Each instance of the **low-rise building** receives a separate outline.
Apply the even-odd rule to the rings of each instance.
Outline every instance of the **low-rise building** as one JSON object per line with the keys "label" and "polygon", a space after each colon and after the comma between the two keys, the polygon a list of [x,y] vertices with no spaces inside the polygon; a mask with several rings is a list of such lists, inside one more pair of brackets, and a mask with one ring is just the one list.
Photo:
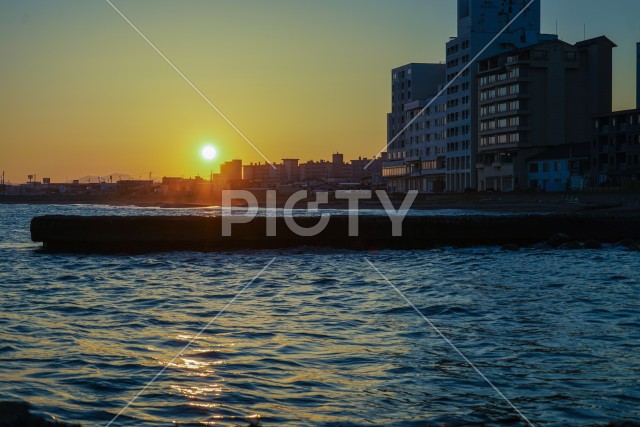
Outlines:
{"label": "low-rise building", "polygon": [[589,153],[587,144],[578,144],[568,145],[553,147],[533,157],[528,160],[528,185],[529,189],[549,192],[561,192],[570,190],[574,191],[584,189],[586,185],[589,174]]}
{"label": "low-rise building", "polygon": [[327,181],[332,174],[333,166],[332,162],[328,162],[324,160],[316,161],[310,160],[300,165],[300,181]]}
{"label": "low-rise building", "polygon": [[279,182],[281,169],[275,165],[268,163],[251,163],[248,165],[243,165],[243,177],[244,181],[253,182],[258,182],[270,186]]}

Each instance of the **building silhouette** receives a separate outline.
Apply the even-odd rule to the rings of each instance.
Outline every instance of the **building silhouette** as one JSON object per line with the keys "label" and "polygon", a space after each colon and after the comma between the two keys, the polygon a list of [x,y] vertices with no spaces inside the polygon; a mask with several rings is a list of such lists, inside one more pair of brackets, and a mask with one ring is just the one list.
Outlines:
{"label": "building silhouette", "polygon": [[242,173],[243,171],[242,160],[238,159],[235,159],[224,163],[220,165],[220,179],[225,186],[227,183],[242,180]]}
{"label": "building silhouette", "polygon": [[346,163],[342,153],[333,153],[331,161],[322,160],[318,161],[311,160],[300,163],[299,159],[284,159],[278,164],[269,164],[253,163],[243,166],[243,185],[249,188],[295,188],[300,188],[308,186],[310,182],[331,182],[337,185],[351,184],[353,186],[359,186],[368,187],[382,185],[381,167],[382,158],[372,160],[365,158],[359,158]]}

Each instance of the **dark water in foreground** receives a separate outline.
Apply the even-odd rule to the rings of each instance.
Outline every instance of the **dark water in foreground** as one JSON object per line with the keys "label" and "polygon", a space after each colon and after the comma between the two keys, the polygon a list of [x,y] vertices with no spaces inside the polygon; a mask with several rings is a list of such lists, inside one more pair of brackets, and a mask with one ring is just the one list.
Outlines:
{"label": "dark water in foreground", "polygon": [[[258,415],[263,426],[414,425],[443,422],[458,423],[512,418],[519,425],[516,412],[364,261],[366,256],[536,425],[591,425],[616,420],[639,420],[640,412],[640,254],[613,249],[594,251],[540,251],[503,252],[496,248],[373,252],[300,250],[223,253],[171,253],[134,256],[49,255],[36,253],[29,239],[28,224],[32,216],[46,213],[113,214],[113,208],[0,205],[0,399],[26,399],[39,411],[88,426],[104,426],[165,366],[165,372],[111,425],[246,425]],[[172,364],[171,359],[275,257],[275,261]],[[154,210],[118,208],[118,214],[158,212]]]}

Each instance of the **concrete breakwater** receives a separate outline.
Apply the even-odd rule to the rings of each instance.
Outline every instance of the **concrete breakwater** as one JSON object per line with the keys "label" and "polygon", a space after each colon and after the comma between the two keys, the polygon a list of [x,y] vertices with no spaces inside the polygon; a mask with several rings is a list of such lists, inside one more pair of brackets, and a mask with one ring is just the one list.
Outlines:
{"label": "concrete breakwater", "polygon": [[0,401],[0,427],[81,427],[76,424],[73,425],[60,422],[54,419],[45,419],[47,418],[32,413],[30,405],[28,403],[19,401]]}
{"label": "concrete breakwater", "polygon": [[[315,236],[301,236],[292,231],[282,217],[275,218],[275,236],[267,236],[267,217],[257,217],[248,223],[232,225],[230,236],[223,236],[223,217],[172,216],[44,216],[32,218],[31,235],[33,242],[43,242],[43,250],[51,252],[138,252],[184,250],[202,251],[280,248],[307,246],[369,250],[374,249],[415,249],[441,246],[530,245],[546,241],[555,236],[559,243],[592,241],[612,243],[625,239],[640,239],[640,216],[614,216],[587,214],[553,215],[463,216],[408,216],[403,219],[401,236],[392,236],[392,224],[388,217],[362,216],[358,218],[357,236],[349,236],[349,216],[331,216],[326,227]],[[318,223],[319,217],[296,217],[295,221],[301,227],[310,228]]]}

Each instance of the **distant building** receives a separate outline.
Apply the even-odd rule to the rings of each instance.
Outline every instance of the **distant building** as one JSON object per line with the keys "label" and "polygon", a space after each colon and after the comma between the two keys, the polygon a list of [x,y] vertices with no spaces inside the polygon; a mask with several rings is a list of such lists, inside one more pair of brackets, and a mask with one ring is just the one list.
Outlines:
{"label": "distant building", "polygon": [[299,159],[283,159],[283,162],[281,166],[280,182],[286,182],[290,183],[300,181]]}
{"label": "distant building", "polygon": [[243,165],[243,178],[245,181],[262,183],[272,185],[278,183],[280,179],[280,168],[274,165],[267,163],[251,163],[248,165]]}
{"label": "distant building", "polygon": [[477,158],[478,191],[505,191],[524,190],[531,187],[529,172],[527,165],[530,159],[555,147],[567,144],[589,142],[591,133],[591,115],[610,112],[612,103],[612,50],[615,44],[605,37],[600,37],[572,45],[559,40],[546,41],[526,48],[515,50],[479,61],[478,68],[479,144]]}
{"label": "distant building", "polygon": [[322,160],[318,161],[308,161],[300,165],[300,181],[327,181],[332,173],[333,167],[333,163]]}
{"label": "distant building", "polygon": [[236,159],[224,163],[220,165],[220,178],[223,185],[231,181],[237,181],[242,180],[242,175],[243,171],[242,160]]}
{"label": "distant building", "polygon": [[334,153],[332,156],[332,162],[331,169],[329,174],[329,178],[336,178],[334,179],[343,178],[349,178],[351,170],[344,162],[344,158],[343,154],[339,153]]}
{"label": "distant building", "polygon": [[382,159],[378,158],[372,161],[367,158],[359,158],[350,161],[348,165],[344,165],[349,170],[348,175],[351,181],[355,183],[358,183],[374,185],[380,185],[382,182],[381,175]]}
{"label": "distant building", "polygon": [[117,191],[121,194],[148,194],[152,193],[156,190],[157,186],[155,185],[153,180],[121,180],[116,183],[116,187]]}

